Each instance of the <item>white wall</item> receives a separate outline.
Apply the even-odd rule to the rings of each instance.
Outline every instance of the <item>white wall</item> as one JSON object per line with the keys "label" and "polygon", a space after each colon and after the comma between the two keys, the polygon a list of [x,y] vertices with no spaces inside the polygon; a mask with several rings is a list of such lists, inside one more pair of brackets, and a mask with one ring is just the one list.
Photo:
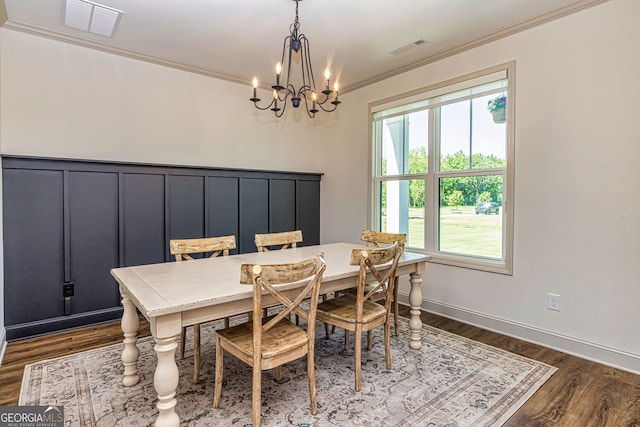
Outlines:
{"label": "white wall", "polygon": [[158,163],[320,172],[319,154],[322,146],[314,141],[317,128],[324,126],[299,114],[288,116],[285,121],[275,120],[271,112],[259,113],[250,102],[251,88],[177,70],[2,28],[2,80],[3,154],[11,154]]}
{"label": "white wall", "polygon": [[[640,94],[640,28],[637,24],[640,8],[638,0],[615,0],[392,78],[350,94],[339,129],[330,140],[325,162],[327,174],[323,196],[323,241],[333,241],[356,235],[360,228],[366,226],[368,146],[367,103],[513,60],[516,64],[516,153],[514,273],[511,277],[430,263],[423,285],[423,307],[456,318],[531,340],[640,373],[640,264],[638,256],[640,200],[637,187],[640,182],[640,128],[637,124]],[[547,292],[561,294],[561,312],[546,310]]]}

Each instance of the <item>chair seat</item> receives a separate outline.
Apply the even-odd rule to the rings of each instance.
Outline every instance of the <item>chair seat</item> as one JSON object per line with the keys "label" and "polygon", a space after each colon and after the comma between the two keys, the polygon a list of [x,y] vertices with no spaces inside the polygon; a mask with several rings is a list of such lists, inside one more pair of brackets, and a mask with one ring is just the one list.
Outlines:
{"label": "chair seat", "polygon": [[[327,320],[330,323],[341,320],[353,324],[349,330],[355,330],[356,312],[356,297],[350,293],[336,298],[328,300],[318,305],[317,312],[317,319],[321,321]],[[385,307],[377,303],[370,301],[365,301],[363,305],[363,312],[362,321],[363,325],[374,323],[377,325],[383,323],[386,313]]]}
{"label": "chair seat", "polygon": [[[306,351],[308,340],[307,333],[286,319],[284,319],[279,322],[271,329],[262,335],[262,353],[263,365],[269,366],[267,359],[272,359],[282,354],[290,352],[298,347]],[[242,359],[237,351],[251,359],[253,358],[253,330],[252,323],[247,323],[224,329],[215,332],[221,339],[225,341],[225,347],[233,354]],[[269,319],[265,318],[263,323],[266,323]],[[270,369],[268,366],[263,369]]]}

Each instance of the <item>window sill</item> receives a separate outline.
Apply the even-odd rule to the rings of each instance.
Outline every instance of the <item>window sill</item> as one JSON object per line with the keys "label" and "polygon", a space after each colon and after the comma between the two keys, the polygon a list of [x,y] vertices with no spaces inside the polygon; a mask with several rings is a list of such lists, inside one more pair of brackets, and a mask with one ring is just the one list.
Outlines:
{"label": "window sill", "polygon": [[513,275],[513,271],[512,266],[508,264],[505,260],[499,260],[484,258],[458,255],[426,251],[418,249],[407,248],[408,251],[413,251],[422,253],[426,253],[432,256],[430,263],[440,264],[488,272],[507,275]]}

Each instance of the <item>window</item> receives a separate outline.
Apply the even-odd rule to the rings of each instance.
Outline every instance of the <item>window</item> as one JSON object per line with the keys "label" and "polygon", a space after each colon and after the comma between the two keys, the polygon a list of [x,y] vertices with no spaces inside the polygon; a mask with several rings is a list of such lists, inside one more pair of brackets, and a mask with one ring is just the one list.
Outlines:
{"label": "window", "polygon": [[513,79],[513,64],[508,64],[389,101],[371,107],[372,133],[372,227],[381,231],[406,233],[409,249],[431,253],[437,262],[510,274],[512,265],[511,254],[513,227],[513,216],[510,202],[513,196],[513,126],[508,119],[513,117],[513,92],[509,81]]}

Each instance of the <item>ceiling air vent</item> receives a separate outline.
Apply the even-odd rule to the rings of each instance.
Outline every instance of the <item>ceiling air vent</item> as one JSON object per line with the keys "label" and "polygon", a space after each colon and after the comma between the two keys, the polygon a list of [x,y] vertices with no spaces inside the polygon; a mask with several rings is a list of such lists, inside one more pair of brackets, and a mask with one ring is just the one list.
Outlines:
{"label": "ceiling air vent", "polygon": [[117,25],[123,13],[123,12],[112,8],[84,0],[66,0],[64,13],[66,26],[106,37],[113,37]]}
{"label": "ceiling air vent", "polygon": [[398,56],[405,53],[410,50],[414,49],[423,44],[427,43],[424,39],[420,39],[415,41],[399,47],[395,49],[394,49],[389,52],[391,55]]}

